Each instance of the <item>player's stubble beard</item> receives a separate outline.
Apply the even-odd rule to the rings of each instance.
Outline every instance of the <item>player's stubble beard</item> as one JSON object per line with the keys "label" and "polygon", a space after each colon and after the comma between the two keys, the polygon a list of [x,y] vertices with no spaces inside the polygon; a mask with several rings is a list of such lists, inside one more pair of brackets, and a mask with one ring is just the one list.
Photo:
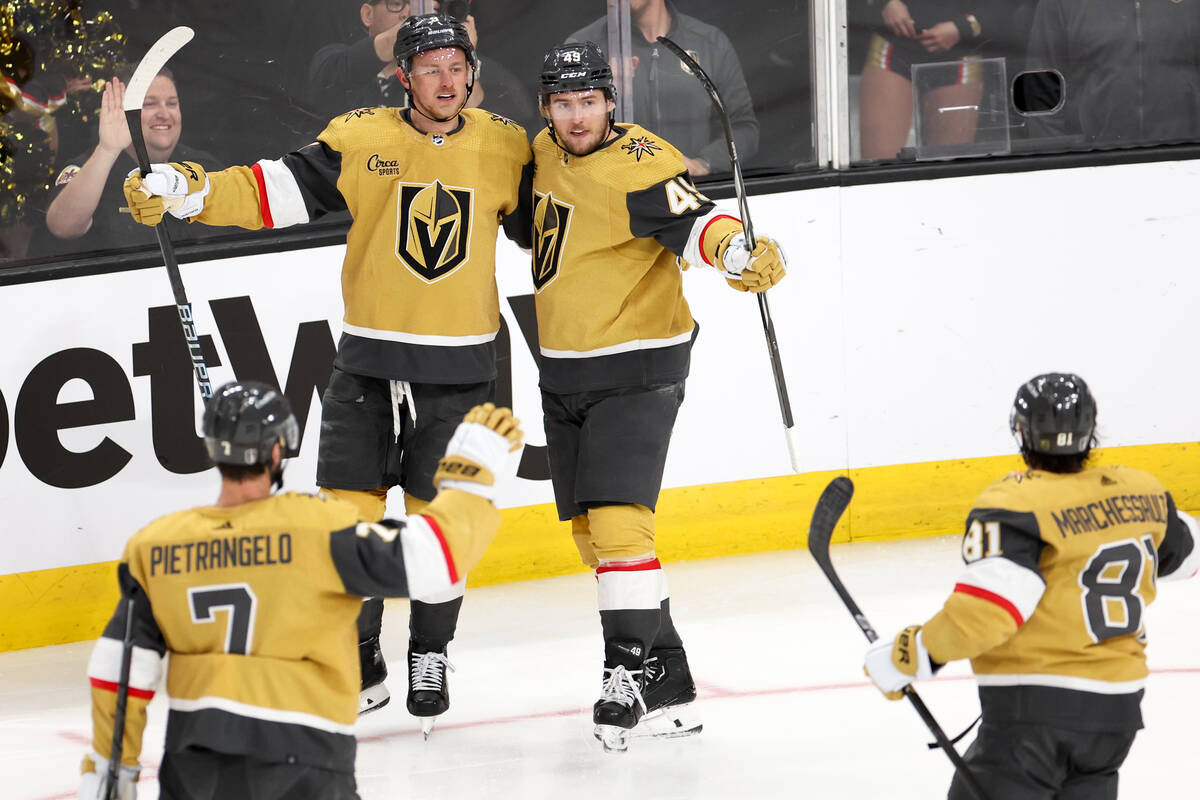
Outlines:
{"label": "player's stubble beard", "polygon": [[[609,120],[606,115],[600,123],[587,124],[583,126],[567,125],[565,131],[556,129],[557,138],[562,143],[562,147],[570,154],[579,157],[589,155],[600,147],[607,139],[611,131]],[[570,136],[570,131],[578,127],[583,127],[587,129],[590,135],[583,141],[577,140]]]}

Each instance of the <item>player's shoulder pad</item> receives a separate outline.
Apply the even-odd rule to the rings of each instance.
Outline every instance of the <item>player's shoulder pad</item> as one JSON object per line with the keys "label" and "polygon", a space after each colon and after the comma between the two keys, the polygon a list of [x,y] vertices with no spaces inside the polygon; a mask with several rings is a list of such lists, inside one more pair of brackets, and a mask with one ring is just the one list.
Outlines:
{"label": "player's shoulder pad", "polygon": [[371,130],[393,118],[395,111],[389,108],[358,108],[333,117],[317,139],[338,150],[346,139],[368,134]]}
{"label": "player's shoulder pad", "polygon": [[1143,492],[1161,493],[1166,491],[1165,487],[1157,477],[1146,471],[1132,467],[1116,464],[1112,464],[1092,468],[1092,472],[1098,475],[1102,484],[1115,487],[1119,485],[1126,488]]}
{"label": "player's shoulder pad", "polygon": [[522,162],[529,160],[529,145],[526,131],[523,126],[508,118],[481,108],[463,110],[463,114],[477,125],[481,135],[490,146],[503,148],[503,153],[515,157]]}
{"label": "player's shoulder pad", "polygon": [[686,170],[682,154],[672,145],[664,139],[636,124],[626,125],[624,134],[610,145],[614,157],[635,167],[630,181],[632,190],[644,189],[666,180],[670,180]]}
{"label": "player's shoulder pad", "polygon": [[288,491],[275,495],[277,501],[286,504],[295,512],[303,514],[319,527],[335,528],[353,524],[358,518],[358,508],[351,503],[329,494]]}
{"label": "player's shoulder pad", "polygon": [[1025,470],[1014,470],[991,484],[980,494],[974,505],[976,509],[991,508],[1022,512],[1031,511],[1036,503],[1037,488],[1035,484],[1037,480],[1037,475]]}

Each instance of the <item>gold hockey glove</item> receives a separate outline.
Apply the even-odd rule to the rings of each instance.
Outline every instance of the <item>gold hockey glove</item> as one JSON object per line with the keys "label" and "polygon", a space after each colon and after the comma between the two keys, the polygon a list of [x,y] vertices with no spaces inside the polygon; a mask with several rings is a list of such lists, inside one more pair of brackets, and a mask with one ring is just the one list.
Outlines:
{"label": "gold hockey glove", "polygon": [[447,447],[445,456],[440,460],[433,484],[439,489],[457,489],[473,493],[491,501],[495,499],[496,476],[506,465],[508,453],[521,447],[523,435],[518,422],[509,408],[498,408],[489,402],[471,409],[460,424]]}
{"label": "gold hockey glove", "polygon": [[744,233],[737,232],[727,236],[718,246],[717,256],[730,286],[738,291],[763,292],[777,284],[786,275],[786,257],[776,241],[766,237],[758,237],[753,252],[747,251]]}
{"label": "gold hockey glove", "polygon": [[903,689],[916,679],[927,679],[933,676],[932,663],[924,644],[920,624],[905,627],[891,642],[880,638],[868,648],[865,658],[864,671],[888,700],[899,700],[903,695]]}
{"label": "gold hockey glove", "polygon": [[153,226],[159,223],[166,211],[180,219],[186,219],[196,215],[203,209],[204,199],[210,189],[210,183],[204,168],[195,162],[172,162],[168,164],[152,164],[150,173],[143,178],[138,170],[132,171],[124,182],[123,191],[131,213],[135,221],[145,225]]}

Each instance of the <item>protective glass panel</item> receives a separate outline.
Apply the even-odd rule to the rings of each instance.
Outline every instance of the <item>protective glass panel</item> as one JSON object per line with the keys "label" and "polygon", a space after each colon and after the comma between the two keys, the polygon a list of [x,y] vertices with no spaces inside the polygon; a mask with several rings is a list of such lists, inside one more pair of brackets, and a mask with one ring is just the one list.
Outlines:
{"label": "protective glass panel", "polygon": [[974,156],[1007,155],[1010,151],[1009,116],[1005,59],[993,58],[920,64],[912,66],[915,157],[919,160]]}

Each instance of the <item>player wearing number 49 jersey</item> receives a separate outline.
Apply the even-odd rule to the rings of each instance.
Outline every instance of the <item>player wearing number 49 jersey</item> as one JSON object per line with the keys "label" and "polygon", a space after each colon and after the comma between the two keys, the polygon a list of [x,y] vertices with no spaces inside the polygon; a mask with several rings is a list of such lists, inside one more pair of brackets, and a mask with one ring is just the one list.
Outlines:
{"label": "player wearing number 49 jersey", "polygon": [[[867,651],[866,671],[891,700],[914,678],[928,678],[945,662],[969,657],[976,676],[982,708],[982,726],[965,759],[992,797],[1100,800],[1117,797],[1117,773],[1142,723],[1140,708],[1146,678],[1144,610],[1155,599],[1158,580],[1192,577],[1200,566],[1197,523],[1176,508],[1171,494],[1151,474],[1120,466],[1085,467],[1094,439],[1096,403],[1083,380],[1074,375],[1053,373],[1036,376],[1018,390],[1010,422],[1029,470],[1013,473],[985,489],[970,513],[962,545],[966,568],[942,610],[924,625],[907,627],[893,640],[880,640]],[[974,796],[956,777],[948,796],[960,800]]]}
{"label": "player wearing number 49 jersey", "polygon": [[283,455],[298,446],[298,426],[285,398],[266,385],[249,382],[221,386],[207,406],[203,423],[206,445],[222,476],[217,504],[174,513],[154,522],[130,538],[117,570],[122,599],[93,652],[88,668],[92,691],[94,753],[84,759],[80,799],[103,800],[112,745],[128,608],[132,600],[131,658],[117,797],[134,798],[147,706],[159,685],[164,655],[170,654],[166,683],[169,705],[164,756],[159,770],[160,796],[166,800],[224,800],[228,798],[356,800],[354,733],[361,679],[355,621],[365,596],[427,597],[446,590],[479,560],[499,526],[494,484],[522,437],[512,413],[488,404],[473,409],[459,424],[435,475],[438,497],[406,521],[360,522],[357,507],[332,497],[272,491],[281,485]]}
{"label": "player wearing number 49 jersey", "polygon": [[584,563],[596,570],[605,656],[601,699],[594,706],[596,733],[608,750],[626,750],[631,735],[685,735],[701,728],[686,706],[696,695],[681,639],[672,622],[665,575],[655,555],[653,518],[674,421],[682,399],[697,327],[682,293],[682,265],[714,265],[738,291],[764,291],[784,277],[784,260],[777,243],[761,236],[753,252],[747,250],[740,220],[722,213],[691,184],[681,153],[649,130],[612,122],[614,89],[608,60],[594,43],[559,45],[546,54],[540,81],[540,106],[548,127],[534,139],[534,266],[542,399],[553,486],[560,520],[568,521]]}

